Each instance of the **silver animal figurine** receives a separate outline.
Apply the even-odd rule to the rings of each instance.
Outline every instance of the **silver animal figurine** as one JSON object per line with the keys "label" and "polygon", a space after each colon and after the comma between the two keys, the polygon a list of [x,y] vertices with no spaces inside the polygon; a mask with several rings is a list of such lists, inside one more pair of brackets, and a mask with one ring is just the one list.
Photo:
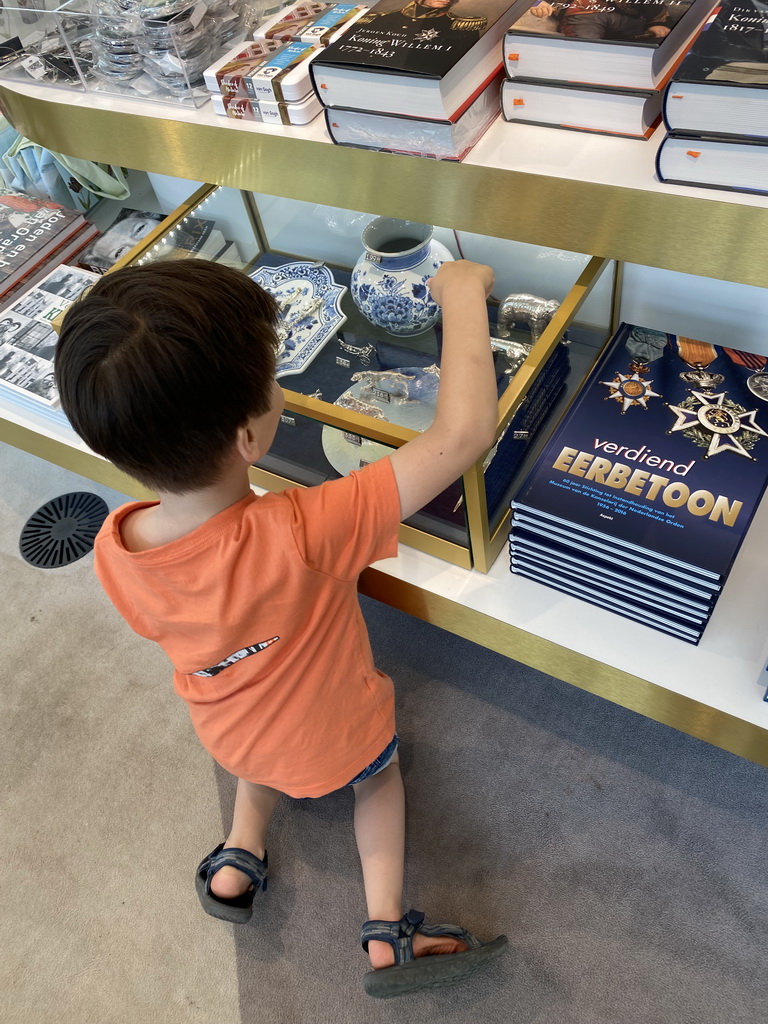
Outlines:
{"label": "silver animal figurine", "polygon": [[511,377],[515,375],[522,365],[533,346],[533,342],[523,342],[504,340],[497,337],[491,336],[491,346],[493,350],[503,353],[508,363],[505,374]]}
{"label": "silver animal figurine", "polygon": [[560,302],[556,300],[549,300],[527,293],[513,293],[504,298],[499,307],[497,321],[497,334],[499,338],[505,339],[510,337],[512,327],[522,322],[528,325],[530,331],[532,344],[536,342],[543,332],[559,307]]}
{"label": "silver animal figurine", "polygon": [[418,370],[413,374],[407,374],[393,370],[378,371],[364,370],[356,373],[350,378],[354,382],[363,382],[363,394],[372,388],[389,393],[393,401],[398,404],[434,399],[440,376],[440,368],[435,363]]}

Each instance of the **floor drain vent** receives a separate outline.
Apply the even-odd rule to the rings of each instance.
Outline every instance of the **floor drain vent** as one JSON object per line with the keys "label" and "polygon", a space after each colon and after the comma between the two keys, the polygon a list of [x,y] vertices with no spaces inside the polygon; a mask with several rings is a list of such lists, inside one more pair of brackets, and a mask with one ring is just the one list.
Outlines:
{"label": "floor drain vent", "polygon": [[96,494],[85,492],[70,492],[53,499],[37,509],[27,521],[21,533],[19,545],[22,557],[33,566],[43,568],[57,568],[74,562],[92,550],[95,538],[109,511],[105,502]]}

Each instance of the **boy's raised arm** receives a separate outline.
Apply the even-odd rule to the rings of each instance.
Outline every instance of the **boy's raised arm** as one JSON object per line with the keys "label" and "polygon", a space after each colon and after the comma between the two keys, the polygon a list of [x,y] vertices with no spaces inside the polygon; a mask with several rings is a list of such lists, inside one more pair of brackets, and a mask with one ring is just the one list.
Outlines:
{"label": "boy's raised arm", "polygon": [[489,267],[463,260],[443,264],[429,283],[430,291],[443,310],[443,341],[440,382],[434,421],[428,429],[393,453],[391,459],[399,491],[402,518],[407,518],[422,507],[459,477],[494,443],[497,418],[497,386],[490,343],[486,299],[493,285],[493,272]]}

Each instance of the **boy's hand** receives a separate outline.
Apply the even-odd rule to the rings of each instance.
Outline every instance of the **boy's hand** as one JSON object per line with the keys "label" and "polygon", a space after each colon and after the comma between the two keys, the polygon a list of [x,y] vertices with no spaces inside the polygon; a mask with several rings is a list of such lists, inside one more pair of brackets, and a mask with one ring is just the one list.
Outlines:
{"label": "boy's hand", "polygon": [[439,305],[444,306],[447,295],[462,291],[466,288],[481,288],[484,298],[488,296],[493,288],[494,280],[494,274],[492,269],[485,265],[466,260],[443,262],[435,276],[427,281],[427,285],[433,298]]}

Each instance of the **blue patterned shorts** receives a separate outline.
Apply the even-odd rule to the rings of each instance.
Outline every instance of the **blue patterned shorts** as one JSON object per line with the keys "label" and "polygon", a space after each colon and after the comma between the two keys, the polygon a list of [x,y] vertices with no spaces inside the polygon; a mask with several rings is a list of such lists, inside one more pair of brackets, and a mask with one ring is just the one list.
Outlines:
{"label": "blue patterned shorts", "polygon": [[399,743],[399,738],[396,732],[393,739],[376,759],[359,774],[346,785],[354,785],[363,781],[375,775],[388,766],[397,751]]}

